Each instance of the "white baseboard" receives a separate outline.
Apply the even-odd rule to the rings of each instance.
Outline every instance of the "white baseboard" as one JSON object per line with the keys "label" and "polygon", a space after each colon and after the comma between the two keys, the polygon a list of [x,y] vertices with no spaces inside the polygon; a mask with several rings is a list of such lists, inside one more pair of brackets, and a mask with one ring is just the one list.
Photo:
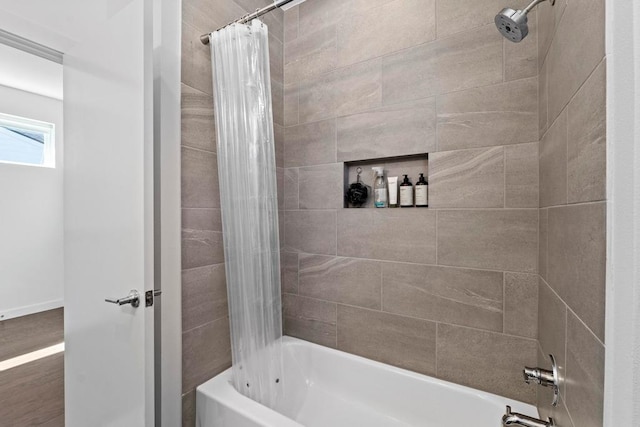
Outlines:
{"label": "white baseboard", "polygon": [[8,309],[0,309],[0,322],[6,320],[19,317],[37,313],[63,307],[63,299],[59,299],[21,307]]}

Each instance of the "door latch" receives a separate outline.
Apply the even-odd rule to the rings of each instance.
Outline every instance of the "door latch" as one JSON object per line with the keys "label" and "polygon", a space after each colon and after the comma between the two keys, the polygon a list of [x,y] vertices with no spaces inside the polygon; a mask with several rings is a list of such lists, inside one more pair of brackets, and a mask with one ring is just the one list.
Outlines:
{"label": "door latch", "polygon": [[153,306],[155,297],[157,297],[161,295],[162,291],[160,290],[150,290],[145,292],[145,307],[148,307]]}

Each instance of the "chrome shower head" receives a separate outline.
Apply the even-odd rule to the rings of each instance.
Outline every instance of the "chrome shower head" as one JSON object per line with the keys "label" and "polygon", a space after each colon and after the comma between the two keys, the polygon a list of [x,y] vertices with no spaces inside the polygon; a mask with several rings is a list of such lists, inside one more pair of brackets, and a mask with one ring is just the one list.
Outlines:
{"label": "chrome shower head", "polygon": [[[529,33],[527,14],[536,6],[540,3],[547,0],[533,0],[533,2],[523,10],[516,10],[509,8],[504,8],[495,18],[495,24],[502,35],[510,41],[517,43],[523,40]],[[551,5],[555,5],[555,0],[550,0]]]}

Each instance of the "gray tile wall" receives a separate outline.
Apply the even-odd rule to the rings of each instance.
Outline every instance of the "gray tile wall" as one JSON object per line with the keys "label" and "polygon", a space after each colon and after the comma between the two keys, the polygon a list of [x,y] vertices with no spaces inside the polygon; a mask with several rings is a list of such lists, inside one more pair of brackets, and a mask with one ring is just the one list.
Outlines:
{"label": "gray tile wall", "polygon": [[[182,14],[182,226],[182,266],[183,390],[183,426],[195,426],[195,388],[231,365],[230,339],[217,166],[211,66],[209,47],[200,44],[199,35],[209,32],[260,7],[268,5],[270,0],[184,0]],[[279,194],[284,196],[284,131],[283,80],[284,76],[283,43],[284,16],[280,10],[263,17],[269,27],[272,88]],[[280,202],[284,208],[284,197]]]}
{"label": "gray tile wall", "polygon": [[[284,251],[282,259],[285,333],[387,363],[534,403],[536,389],[522,384],[522,365],[537,363],[539,136],[537,17],[532,14],[532,35],[516,48],[500,36],[493,25],[493,15],[505,4],[497,0],[308,0],[284,13],[284,77]],[[429,153],[430,209],[342,209],[343,162],[408,155]],[[422,162],[390,163],[394,175],[409,173],[415,183],[418,172],[428,172]],[[362,179],[371,181],[371,172],[366,166]],[[589,159],[591,151],[574,156]]]}
{"label": "gray tile wall", "polygon": [[[493,13],[505,4],[497,0],[428,0],[309,0],[286,13],[269,15],[279,191],[285,333],[361,355],[525,401],[538,402],[541,413],[548,416],[547,396],[520,383],[522,364],[545,364],[544,354],[555,353],[568,380],[560,407],[552,412],[559,422],[570,427],[602,425],[604,290],[605,122],[604,1],[588,0],[579,6],[558,0],[553,8],[544,2],[530,17],[531,35],[517,46],[503,40],[492,26]],[[185,352],[183,401],[186,425],[193,425],[194,387],[227,367],[230,361],[217,189],[215,149],[209,51],[196,40],[199,35],[269,1],[265,0],[188,0],[183,3],[183,158],[185,299],[199,302],[183,312]],[[431,152],[431,210],[342,210],[339,188],[344,161],[419,153]],[[478,376],[476,366],[484,366],[487,377]]]}
{"label": "gray tile wall", "polygon": [[558,0],[553,8],[546,2],[538,7],[540,37],[539,116],[540,149],[539,164],[540,186],[539,271],[539,348],[538,355],[539,365],[548,366],[547,354],[556,355],[565,384],[560,407],[551,410],[549,393],[540,390],[537,406],[543,416],[554,416],[558,424],[567,427],[598,427],[603,425],[604,356],[606,226],[606,131],[606,66],[604,40],[605,0],[589,0],[570,2]]}

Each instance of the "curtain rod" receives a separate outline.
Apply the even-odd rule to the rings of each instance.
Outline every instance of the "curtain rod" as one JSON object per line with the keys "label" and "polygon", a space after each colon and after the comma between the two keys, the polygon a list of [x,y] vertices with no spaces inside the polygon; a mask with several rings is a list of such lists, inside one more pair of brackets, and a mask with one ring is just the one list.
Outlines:
{"label": "curtain rod", "polygon": [[[274,3],[261,9],[258,9],[254,12],[246,15],[241,18],[226,25],[214,31],[218,31],[230,25],[237,23],[244,24],[250,21],[268,13],[296,0],[275,0]],[[200,35],[200,41],[205,45],[209,45],[209,37],[211,33]]]}

